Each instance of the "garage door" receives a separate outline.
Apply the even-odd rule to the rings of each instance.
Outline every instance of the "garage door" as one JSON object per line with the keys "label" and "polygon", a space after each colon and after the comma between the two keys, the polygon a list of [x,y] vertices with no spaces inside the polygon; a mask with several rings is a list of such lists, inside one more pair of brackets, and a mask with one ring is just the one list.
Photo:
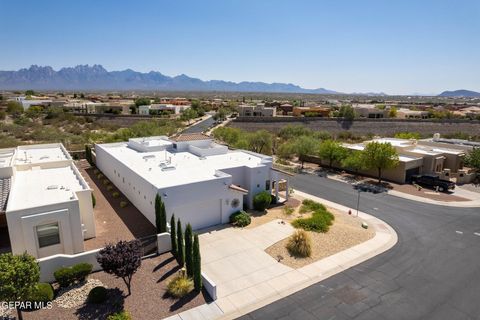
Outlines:
{"label": "garage door", "polygon": [[180,206],[175,207],[173,211],[176,217],[181,219],[183,225],[190,223],[195,231],[196,230],[205,228],[220,224],[222,220],[221,217],[221,199],[211,199],[211,200]]}

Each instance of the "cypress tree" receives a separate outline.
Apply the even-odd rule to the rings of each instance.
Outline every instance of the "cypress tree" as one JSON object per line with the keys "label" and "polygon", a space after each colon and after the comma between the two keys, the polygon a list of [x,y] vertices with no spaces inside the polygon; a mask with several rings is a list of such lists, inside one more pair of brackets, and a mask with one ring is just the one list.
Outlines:
{"label": "cypress tree", "polygon": [[175,218],[173,213],[172,215],[170,225],[171,231],[170,229],[171,245],[172,249],[171,250],[173,256],[176,257],[177,257],[177,246],[176,231]]}
{"label": "cypress tree", "polygon": [[193,264],[193,242],[192,244],[193,239],[192,237],[193,235],[192,228],[189,222],[186,227],[185,234],[185,261],[186,269],[188,277],[193,277],[194,273]]}
{"label": "cypress tree", "polygon": [[166,215],[165,205],[161,199],[161,197],[157,194],[155,198],[155,207],[156,227],[157,233],[162,233],[167,232]]}
{"label": "cypress tree", "polygon": [[202,287],[201,265],[201,260],[199,244],[199,239],[197,234],[194,235],[193,250],[193,272],[194,270],[193,278],[195,290],[198,292],[201,291]]}
{"label": "cypress tree", "polygon": [[91,149],[89,145],[85,145],[85,157],[89,164],[92,166],[92,161],[93,163],[92,158]]}
{"label": "cypress tree", "polygon": [[183,267],[184,265],[185,258],[184,254],[185,252],[184,248],[183,233],[182,228],[181,221],[182,220],[178,219],[177,224],[177,260],[180,267]]}
{"label": "cypress tree", "polygon": [[156,193],[155,200],[155,214],[156,230],[157,234],[160,233],[161,233],[161,199],[159,195],[157,194]]}

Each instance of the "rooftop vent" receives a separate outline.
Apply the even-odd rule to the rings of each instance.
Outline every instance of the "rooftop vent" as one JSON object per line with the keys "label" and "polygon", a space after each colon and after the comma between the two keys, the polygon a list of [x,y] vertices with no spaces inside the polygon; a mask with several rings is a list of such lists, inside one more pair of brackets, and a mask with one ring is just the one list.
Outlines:
{"label": "rooftop vent", "polygon": [[49,156],[47,155],[43,155],[45,156],[42,156],[38,159],[42,160],[49,159]]}
{"label": "rooftop vent", "polygon": [[59,188],[59,186],[57,185],[51,185],[47,187],[47,190],[54,190]]}
{"label": "rooftop vent", "polygon": [[147,160],[150,159],[155,158],[155,155],[145,155],[147,156],[143,156],[143,159]]}
{"label": "rooftop vent", "polygon": [[160,170],[165,171],[171,171],[176,169],[175,166],[165,166]]}

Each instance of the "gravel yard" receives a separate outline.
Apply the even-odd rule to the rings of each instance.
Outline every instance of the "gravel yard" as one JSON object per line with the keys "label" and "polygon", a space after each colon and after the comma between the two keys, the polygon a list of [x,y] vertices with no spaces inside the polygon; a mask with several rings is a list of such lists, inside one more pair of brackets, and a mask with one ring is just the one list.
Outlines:
{"label": "gravel yard", "polygon": [[[344,250],[373,238],[376,232],[372,229],[365,229],[361,227],[362,220],[355,217],[331,208],[327,209],[334,214],[335,220],[327,233],[307,232],[310,236],[312,241],[312,253],[311,257],[305,258],[296,258],[290,255],[285,246],[288,241],[288,237],[278,242],[266,249],[267,253],[276,259],[281,255],[281,263],[293,268],[299,268],[312,263],[316,261]],[[300,206],[297,205],[292,213],[287,215],[283,205],[282,206],[271,209],[265,214],[257,216],[253,215],[251,225],[256,226],[275,219],[283,219],[287,224],[300,216],[299,210]],[[302,199],[295,197],[300,205]],[[308,213],[302,216],[307,217]]]}

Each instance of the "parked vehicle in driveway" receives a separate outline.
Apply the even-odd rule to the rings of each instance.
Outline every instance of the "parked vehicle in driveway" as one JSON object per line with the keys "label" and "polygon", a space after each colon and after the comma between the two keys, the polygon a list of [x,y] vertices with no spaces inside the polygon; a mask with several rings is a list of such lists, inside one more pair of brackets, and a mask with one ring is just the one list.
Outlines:
{"label": "parked vehicle in driveway", "polygon": [[455,183],[452,182],[448,180],[440,179],[439,175],[431,174],[428,174],[424,175],[413,175],[411,178],[411,182],[414,183],[427,187],[431,187],[432,189],[436,189],[441,192],[446,192],[449,190],[453,190],[455,187]]}

